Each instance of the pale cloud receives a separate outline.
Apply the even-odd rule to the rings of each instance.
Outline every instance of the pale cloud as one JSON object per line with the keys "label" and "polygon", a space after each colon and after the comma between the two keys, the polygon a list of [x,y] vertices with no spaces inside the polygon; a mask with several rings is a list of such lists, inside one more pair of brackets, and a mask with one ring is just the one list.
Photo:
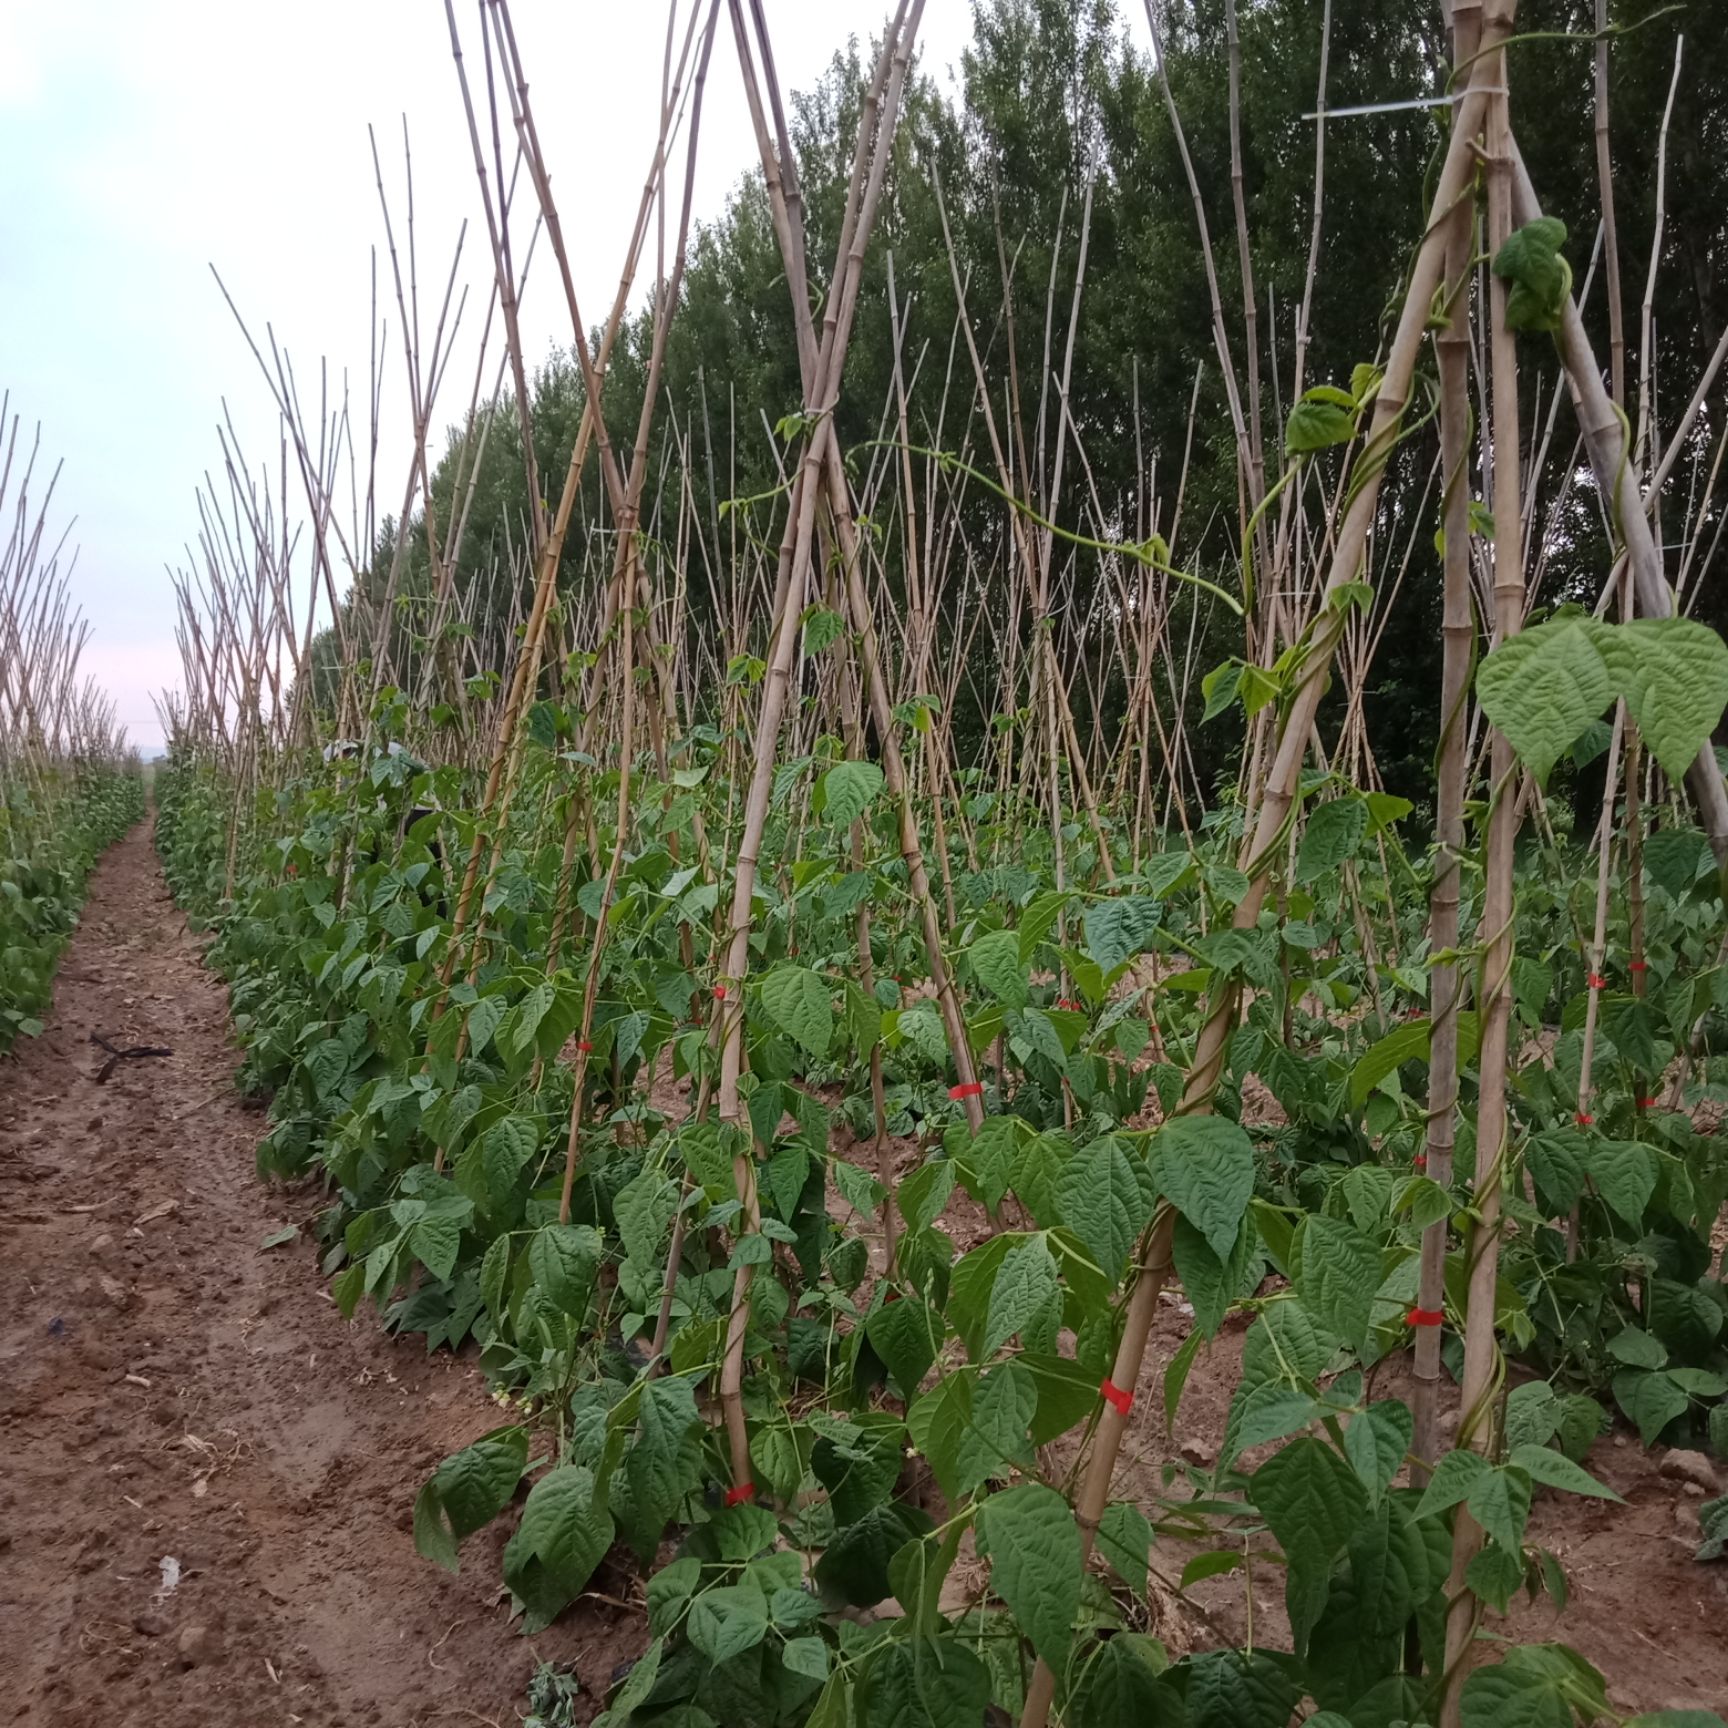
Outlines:
{"label": "pale cloud", "polygon": [[[86,656],[140,742],[156,742],[151,694],[178,680],[169,566],[182,566],[198,525],[193,490],[221,460],[215,432],[226,402],[251,464],[277,464],[277,429],[269,395],[209,273],[213,262],[261,341],[268,323],[293,359],[304,400],[316,396],[321,358],[339,394],[345,368],[358,415],[367,384],[371,248],[378,245],[381,306],[389,315],[379,496],[399,499],[407,455],[401,352],[367,134],[372,122],[399,235],[403,235],[402,124],[412,139],[422,323],[428,337],[460,224],[469,219],[463,272],[471,297],[439,417],[451,421],[464,409],[491,269],[443,9],[432,0],[307,0],[294,6],[231,0],[81,0],[79,4],[0,6],[0,388],[66,465],[59,502],[79,517],[77,595],[97,632]],[[513,11],[586,321],[608,308],[654,138],[665,24],[663,8],[598,0],[517,0]],[[694,208],[712,218],[755,152],[723,9],[708,90]],[[778,63],[789,88],[806,87],[850,34],[865,39],[882,25],[885,0],[853,4],[768,0]],[[570,335],[554,273],[539,266],[524,305],[524,346],[536,358]],[[922,35],[928,69],[955,65],[970,29],[968,0],[929,0]],[[474,7],[460,4],[457,17],[471,37]]]}

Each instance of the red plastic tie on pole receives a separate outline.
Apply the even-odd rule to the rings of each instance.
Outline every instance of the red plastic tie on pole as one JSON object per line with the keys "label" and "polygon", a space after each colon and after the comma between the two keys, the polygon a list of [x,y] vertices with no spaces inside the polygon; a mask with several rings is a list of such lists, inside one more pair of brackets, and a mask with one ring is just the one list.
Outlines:
{"label": "red plastic tie on pole", "polygon": [[713,995],[716,1000],[724,1000],[727,993],[725,984],[716,984],[713,988]]}
{"label": "red plastic tie on pole", "polygon": [[753,1501],[756,1491],[754,1482],[747,1482],[735,1487],[728,1489],[725,1496],[725,1505],[729,1509],[739,1504]]}
{"label": "red plastic tie on pole", "polygon": [[1640,960],[1635,960],[1628,963],[1628,970],[1637,973],[1642,973],[1648,970],[1647,962]]}
{"label": "red plastic tie on pole", "polygon": [[1416,1154],[1413,1159],[1413,1166],[1417,1172],[1425,1173],[1428,1165],[1428,1156],[1425,1152]]}
{"label": "red plastic tie on pole", "polygon": [[1575,1117],[1576,1125],[1580,1127],[1588,1127],[1593,1125],[1594,1120],[1593,1115],[1583,1112],[1578,1112]]}
{"label": "red plastic tie on pole", "polygon": [[1657,1098],[1653,1097],[1641,1097],[1636,1100],[1638,1109],[1647,1109],[1657,1107],[1659,1102]]}
{"label": "red plastic tie on pole", "polygon": [[1126,1391],[1116,1386],[1109,1378],[1105,1378],[1100,1385],[1100,1396],[1107,1403],[1121,1416],[1126,1418],[1131,1411],[1134,1395],[1131,1391]]}
{"label": "red plastic tie on pole", "polygon": [[577,1046],[579,1051],[585,1053],[591,1053],[593,1048],[591,1041],[587,1040],[579,1040]]}
{"label": "red plastic tie on pole", "polygon": [[1407,1322],[1412,1327],[1428,1326],[1437,1327],[1444,1324],[1444,1311],[1433,1311],[1415,1307],[1408,1313]]}
{"label": "red plastic tie on pole", "polygon": [[967,1083],[956,1085],[949,1089],[949,1095],[952,1100],[958,1101],[971,1097],[983,1095],[984,1085],[979,1080]]}
{"label": "red plastic tie on pole", "polygon": [[1602,974],[1590,973],[1588,977],[1588,988],[1595,990],[1603,990],[1608,988],[1608,980]]}

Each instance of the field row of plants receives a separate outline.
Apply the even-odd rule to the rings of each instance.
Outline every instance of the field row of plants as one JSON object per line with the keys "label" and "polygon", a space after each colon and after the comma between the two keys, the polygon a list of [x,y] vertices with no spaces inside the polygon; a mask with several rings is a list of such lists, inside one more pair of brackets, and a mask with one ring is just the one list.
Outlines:
{"label": "field row of plants", "polygon": [[[695,5],[669,34],[661,128],[616,304],[597,330],[581,318],[509,8],[494,0],[458,69],[480,174],[511,400],[462,422],[442,503],[425,447],[446,328],[422,352],[394,250],[417,442],[399,521],[313,538],[314,577],[335,604],[335,545],[372,548],[316,641],[277,538],[213,504],[207,568],[180,583],[187,673],[159,786],[158,844],[175,895],[213,929],[253,1090],[270,1101],[260,1169],[322,1187],[321,1265],[343,1310],[479,1357],[510,1421],[439,1465],[414,1504],[414,1540],[440,1566],[505,1518],[504,1578],[526,1631],[545,1627],[595,1587],[641,1607],[643,1651],[603,1701],[606,1725],[1015,1723],[1203,1728],[1552,1728],[1619,1720],[1606,1679],[1566,1645],[1518,1643],[1506,1615],[1522,1597],[1566,1598],[1563,1566],[1528,1535],[1537,1495],[1615,1498],[1588,1463],[1609,1423],[1728,1456],[1728,1301],[1713,1235],[1728,1187],[1718,1136],[1728,794],[1711,738],[1728,703],[1728,646],[1697,619],[1647,510],[1696,427],[1711,377],[1666,446],[1634,426],[1578,312],[1577,254],[1523,172],[1508,115],[1520,65],[1513,0],[1451,7],[1455,72],[1376,347],[1321,385],[1260,347],[1239,187],[1246,342],[1228,330],[1203,226],[1230,475],[1223,556],[1178,540],[1185,492],[1104,500],[1066,406],[1094,200],[1057,222],[1042,346],[1016,329],[1007,247],[995,330],[950,238],[952,313],[940,413],[912,415],[895,286],[866,273],[874,230],[921,195],[902,128],[921,4],[902,0],[848,98],[831,199],[807,190],[758,5]],[[679,419],[676,358],[703,90],[729,29],[761,140],[760,241],[777,261],[798,394],[767,416],[776,478],[717,497],[710,425]],[[1421,802],[1386,788],[1370,744],[1364,698],[1417,541],[1434,544],[1444,647],[1433,775]],[[582,405],[567,435],[536,419],[516,325],[521,250],[533,225],[561,268]],[[1216,1462],[1184,1455],[1184,1389],[1233,1315],[1242,1360]],[[1170,1648],[1167,1574],[1240,1582],[1243,1642]],[[272,377],[315,522],[334,520],[347,410],[309,429],[281,372]],[[892,382],[849,445],[841,411],[856,313],[891,306]],[[524,476],[520,517],[502,540],[463,541],[490,439]],[[1593,562],[1540,483],[1564,403],[1563,496],[1586,490],[1610,531]],[[655,224],[674,235],[634,326],[629,286]],[[615,347],[640,371],[622,419],[609,382]],[[1720,1728],[1709,1711],[1657,1710],[1626,1722]],[[1543,598],[1542,560],[1578,554],[1567,588]],[[1701,1551],[1728,1542],[1728,1508],[1708,1503]],[[1056,317],[1058,256],[1069,261],[1066,360]],[[1221,736],[1241,746],[1209,781],[1196,769]],[[1192,1320],[1175,1341],[1158,1318],[1168,1291]],[[1169,126],[1181,115],[1149,7]],[[1242,44],[1227,2],[1232,122]]]}
{"label": "field row of plants", "polygon": [[136,754],[127,746],[110,701],[79,675],[79,659],[90,630],[68,595],[68,573],[44,535],[53,486],[40,483],[34,447],[18,462],[19,418],[6,413],[10,398],[0,399],[0,436],[7,448],[0,470],[0,511],[14,526],[0,553],[0,1058],[18,1037],[40,1034],[58,959],[83,903],[86,878],[97,858],[144,815],[144,787]]}

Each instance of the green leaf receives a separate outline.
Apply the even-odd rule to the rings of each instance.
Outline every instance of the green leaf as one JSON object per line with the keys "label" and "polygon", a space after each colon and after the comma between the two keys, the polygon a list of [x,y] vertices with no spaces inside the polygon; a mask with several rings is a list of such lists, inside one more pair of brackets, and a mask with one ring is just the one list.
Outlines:
{"label": "green leaf", "polygon": [[1472,1484],[1466,1499],[1467,1509],[1490,1537],[1509,1551],[1520,1550],[1532,1499],[1531,1478],[1517,1466],[1505,1465],[1491,1469]]}
{"label": "green leaf", "polygon": [[1477,693],[1485,711],[1539,783],[1545,783],[1550,770],[1589,723],[1597,717],[1615,696],[1614,681],[1583,620],[1567,618],[1542,624],[1503,641],[1483,659],[1476,677]]}
{"label": "green leaf", "polygon": [[1508,1463],[1521,1469],[1536,1482],[1572,1493],[1619,1502],[1622,1497],[1593,1477],[1579,1465],[1561,1453],[1544,1445],[1525,1444],[1514,1447],[1508,1458]]}
{"label": "green leaf", "polygon": [[1365,1346],[1372,1319],[1374,1297],[1380,1283],[1379,1255],[1372,1242],[1349,1222],[1311,1213],[1297,1230],[1293,1244],[1292,1283],[1305,1307],[1335,1334],[1360,1349]]}
{"label": "green leaf", "polygon": [[1368,809],[1359,797],[1352,795],[1334,799],[1311,810],[1297,853],[1294,880],[1299,885],[1310,884],[1337,871],[1354,856],[1366,833]]}
{"label": "green leaf", "polygon": [[[870,1608],[891,1594],[889,1567],[895,1554],[910,1540],[926,1535],[935,1525],[926,1513],[899,1502],[887,1501],[841,1531],[816,1563],[815,1576],[820,1587],[855,1607]],[[769,1517],[770,1532],[775,1527]]]}
{"label": "green leaf", "polygon": [[1018,933],[1008,930],[989,931],[973,941],[966,952],[974,974],[988,991],[1007,1007],[1025,1008],[1031,1000],[1027,967],[1022,961]]}
{"label": "green leaf", "polygon": [[1656,1186],[1657,1170],[1655,1160],[1648,1148],[1637,1142],[1598,1140],[1590,1143],[1585,1160],[1590,1174],[1603,1198],[1618,1216],[1634,1229],[1639,1226]]}
{"label": "green leaf", "polygon": [[1071,1508],[1058,1492],[1041,1484],[1029,1484],[993,1495],[979,1511],[990,1554],[992,1586],[1013,1613],[1039,1655],[1059,1672],[1064,1668],[1081,1594],[1082,1560],[1080,1536]]}
{"label": "green leaf", "polygon": [[488,1207],[497,1209],[514,1190],[520,1173],[539,1147],[540,1127],[536,1120],[522,1115],[508,1115],[492,1124],[481,1137],[480,1144]]}
{"label": "green leaf", "polygon": [[1412,1442],[1414,1423],[1410,1408],[1399,1400],[1377,1401],[1351,1419],[1344,1433],[1344,1448],[1346,1455],[1367,1488],[1371,1501],[1377,1503],[1403,1464]]}
{"label": "green leaf", "polygon": [[839,828],[847,828],[861,816],[881,791],[884,781],[883,770],[872,761],[849,760],[837,764],[822,776],[818,784],[817,801],[824,819]]}
{"label": "green leaf", "polygon": [[1112,1284],[1120,1279],[1137,1238],[1150,1217],[1150,1200],[1119,1140],[1109,1136],[1098,1139],[1067,1162],[1056,1186],[1062,1217]]}
{"label": "green leaf", "polygon": [[1043,1235],[1030,1236],[1013,1245],[1006,1253],[992,1286],[983,1349],[988,1358],[1018,1333],[1030,1348],[1046,1328],[1052,1330],[1059,1306],[1059,1286],[1056,1266]]}
{"label": "green leaf", "polygon": [[412,1516],[413,1539],[416,1550],[421,1556],[432,1561],[448,1572],[457,1573],[459,1569],[457,1541],[434,1481],[430,1479],[420,1490],[415,1499]]}
{"label": "green leaf", "polygon": [[1513,330],[1539,332],[1559,329],[1573,283],[1570,265],[1560,251],[1567,237],[1566,225],[1557,218],[1542,216],[1511,233],[1496,252],[1492,265],[1493,274],[1510,284],[1505,304],[1506,324]]}
{"label": "green leaf", "polygon": [[1190,1657],[1184,1665],[1188,1669],[1186,1728],[1285,1728],[1302,1693],[1280,1664],[1263,1653],[1244,1654],[1236,1650],[1220,1649]]}
{"label": "green leaf", "polygon": [[1149,1520],[1139,1507],[1123,1502],[1115,1502],[1107,1506],[1100,1520],[1097,1535],[1097,1547],[1107,1562],[1138,1598],[1145,1599],[1148,1579],[1148,1558],[1153,1535]]}
{"label": "green leaf", "polygon": [[1157,1189],[1201,1232],[1221,1261],[1228,1262],[1254,1189],[1254,1160],[1252,1143],[1239,1125],[1215,1116],[1177,1116],[1163,1124],[1151,1141],[1147,1163]]}
{"label": "green leaf", "polygon": [[505,1548],[504,1575],[508,1585],[525,1606],[525,1630],[541,1630],[582,1591],[612,1541],[613,1529],[611,1516],[598,1505],[592,1473],[580,1465],[565,1465],[546,1473],[530,1492],[519,1527]]}
{"label": "green leaf", "polygon": [[1566,1697],[1550,1676],[1521,1670],[1504,1663],[1476,1670],[1463,1685],[1461,1702],[1463,1728],[1573,1728],[1574,1716]]}
{"label": "green leaf", "polygon": [[1636,1425],[1645,1447],[1654,1444],[1668,1424],[1687,1410],[1690,1403],[1688,1395],[1667,1372],[1644,1372],[1629,1368],[1615,1375],[1612,1382],[1615,1399],[1628,1418]]}
{"label": "green leaf", "polygon": [[788,1672],[823,1683],[828,1677],[830,1664],[827,1646],[820,1637],[811,1636],[787,1640],[780,1656]]}
{"label": "green leaf", "polygon": [[685,1496],[698,1485],[697,1450],[692,1443],[701,1426],[690,1382],[680,1377],[651,1378],[642,1383],[638,1413],[639,1435],[624,1461],[633,1514],[629,1522],[632,1544],[639,1553],[651,1558],[666,1527]]}
{"label": "green leaf", "polygon": [[929,1643],[912,1644],[898,1639],[885,1642],[873,1653],[864,1672],[863,1728],[953,1728],[983,1719],[991,1696],[990,1671],[968,1647],[950,1635]]}
{"label": "green leaf", "polygon": [[752,1582],[735,1585],[710,1587],[695,1598],[686,1623],[691,1645],[718,1665],[762,1643],[770,1627],[766,1600],[760,1587]]}
{"label": "green leaf", "polygon": [[1087,952],[1104,974],[1109,974],[1119,965],[1145,951],[1151,944],[1161,920],[1160,902],[1149,896],[1097,899],[1087,905],[1081,920]]}
{"label": "green leaf", "polygon": [[1626,700],[1643,739],[1670,778],[1679,784],[1709,738],[1728,705],[1728,646],[1714,629],[1691,619],[1675,617],[1596,627],[1593,640]]}
{"label": "green leaf", "polygon": [[1417,1508],[1417,1517],[1425,1518],[1441,1513],[1466,1500],[1471,1491],[1492,1469],[1487,1460],[1475,1452],[1466,1449],[1451,1451],[1441,1458]]}
{"label": "green leaf", "polygon": [[664,1245],[679,1201],[679,1189],[676,1183],[652,1170],[646,1170],[619,1191],[614,1198],[614,1215],[626,1260],[646,1274],[660,1267]]}
{"label": "green leaf", "polygon": [[1525,1580],[1525,1570],[1521,1553],[1490,1543],[1472,1559],[1466,1573],[1467,1587],[1497,1612],[1504,1613],[1513,1597]]}
{"label": "green leaf", "polygon": [[1120,1632],[1106,1640],[1095,1642],[1077,1663],[1078,1673],[1061,1719],[1073,1728],[1116,1728],[1129,1723],[1135,1728],[1177,1728],[1185,1716],[1179,1695],[1159,1678],[1168,1663],[1162,1645],[1144,1633]]}
{"label": "green leaf", "polygon": [[1239,1293],[1254,1245],[1255,1231],[1245,1223],[1228,1262],[1220,1261],[1207,1241],[1187,1219],[1178,1214],[1173,1239],[1173,1254],[1177,1274],[1194,1312],[1196,1331],[1207,1338],[1217,1333],[1231,1302]]}
{"label": "green leaf", "polygon": [[914,1398],[946,1335],[946,1325],[938,1312],[920,1299],[891,1300],[871,1314],[865,1324],[865,1335],[906,1399]]}
{"label": "green leaf", "polygon": [[1231,1466],[1244,1450],[1297,1433],[1325,1412],[1324,1407],[1302,1389],[1275,1381],[1240,1388],[1233,1399],[1227,1435],[1220,1459],[1221,1467]]}
{"label": "green leaf", "polygon": [[784,963],[774,968],[763,980],[761,990],[763,1004],[775,1024],[813,1056],[820,1057],[826,1054],[832,1040],[834,1023],[831,986],[821,977],[807,968]]}
{"label": "green leaf", "polygon": [[523,1429],[511,1429],[479,1441],[445,1459],[434,1472],[429,1485],[436,1491],[458,1542],[481,1528],[508,1505],[527,1465],[528,1437]]}
{"label": "green leaf", "polygon": [[553,1224],[536,1231],[529,1244],[528,1266],[536,1284],[557,1310],[573,1318],[581,1318],[585,1313],[603,1255],[600,1239],[593,1227]]}
{"label": "green leaf", "polygon": [[1316,1438],[1302,1436],[1283,1448],[1256,1471],[1248,1484],[1250,1495],[1285,1553],[1288,1564],[1286,1599],[1296,1646],[1300,1652],[1326,1604],[1332,1562],[1349,1541],[1366,1510],[1368,1495],[1356,1474],[1336,1451]]}
{"label": "green leaf", "polygon": [[1310,452],[1348,442],[1355,434],[1355,415],[1332,402],[1305,397],[1294,405],[1287,421],[1285,437],[1286,454],[1295,455]]}
{"label": "green leaf", "polygon": [[1404,1505],[1396,1498],[1383,1501],[1352,1536],[1347,1550],[1354,1591],[1354,1613],[1373,1636],[1390,1637],[1403,1631],[1410,1619],[1444,1581],[1444,1568],[1434,1560],[1422,1533]]}
{"label": "green leaf", "polygon": [[1668,1352],[1659,1339],[1638,1327],[1626,1327],[1609,1339],[1606,1346],[1609,1354],[1619,1361],[1629,1366],[1650,1369],[1664,1368],[1668,1360]]}

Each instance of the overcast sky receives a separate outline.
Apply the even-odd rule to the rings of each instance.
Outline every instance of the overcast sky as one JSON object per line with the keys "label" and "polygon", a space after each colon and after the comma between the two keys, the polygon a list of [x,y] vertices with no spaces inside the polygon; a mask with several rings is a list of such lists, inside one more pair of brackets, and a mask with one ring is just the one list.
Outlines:
{"label": "overcast sky", "polygon": [[[78,0],[44,5],[0,0],[0,383],[28,431],[40,421],[45,455],[64,459],[55,527],[77,514],[75,592],[96,631],[83,663],[110,691],[135,744],[160,743],[150,694],[179,682],[169,565],[182,566],[197,529],[195,487],[221,461],[216,431],[225,398],[252,466],[275,460],[276,416],[263,382],[209,272],[213,262],[260,339],[268,322],[294,359],[304,402],[314,391],[320,357],[349,374],[359,415],[367,376],[370,249],[383,238],[366,128],[374,124],[401,237],[401,127],[406,114],[413,150],[423,323],[429,333],[461,221],[471,218],[463,271],[474,287],[464,325],[478,331],[491,267],[443,8],[436,0],[148,0]],[[566,234],[585,320],[595,323],[608,309],[654,141],[666,18],[664,0],[515,0],[513,15]],[[885,17],[885,0],[765,0],[780,74],[788,90],[809,86],[850,33],[866,40]],[[703,115],[695,215],[713,218],[756,153],[723,11]],[[946,84],[970,32],[968,0],[928,0],[921,36],[923,66]],[[556,276],[537,261],[522,313],[530,360],[570,335]],[[393,310],[385,414],[404,438],[403,370]],[[470,383],[454,365],[436,418],[446,424],[464,410]],[[403,462],[385,458],[378,477],[382,496],[400,498]],[[473,0],[456,7],[469,46],[477,48]]]}

